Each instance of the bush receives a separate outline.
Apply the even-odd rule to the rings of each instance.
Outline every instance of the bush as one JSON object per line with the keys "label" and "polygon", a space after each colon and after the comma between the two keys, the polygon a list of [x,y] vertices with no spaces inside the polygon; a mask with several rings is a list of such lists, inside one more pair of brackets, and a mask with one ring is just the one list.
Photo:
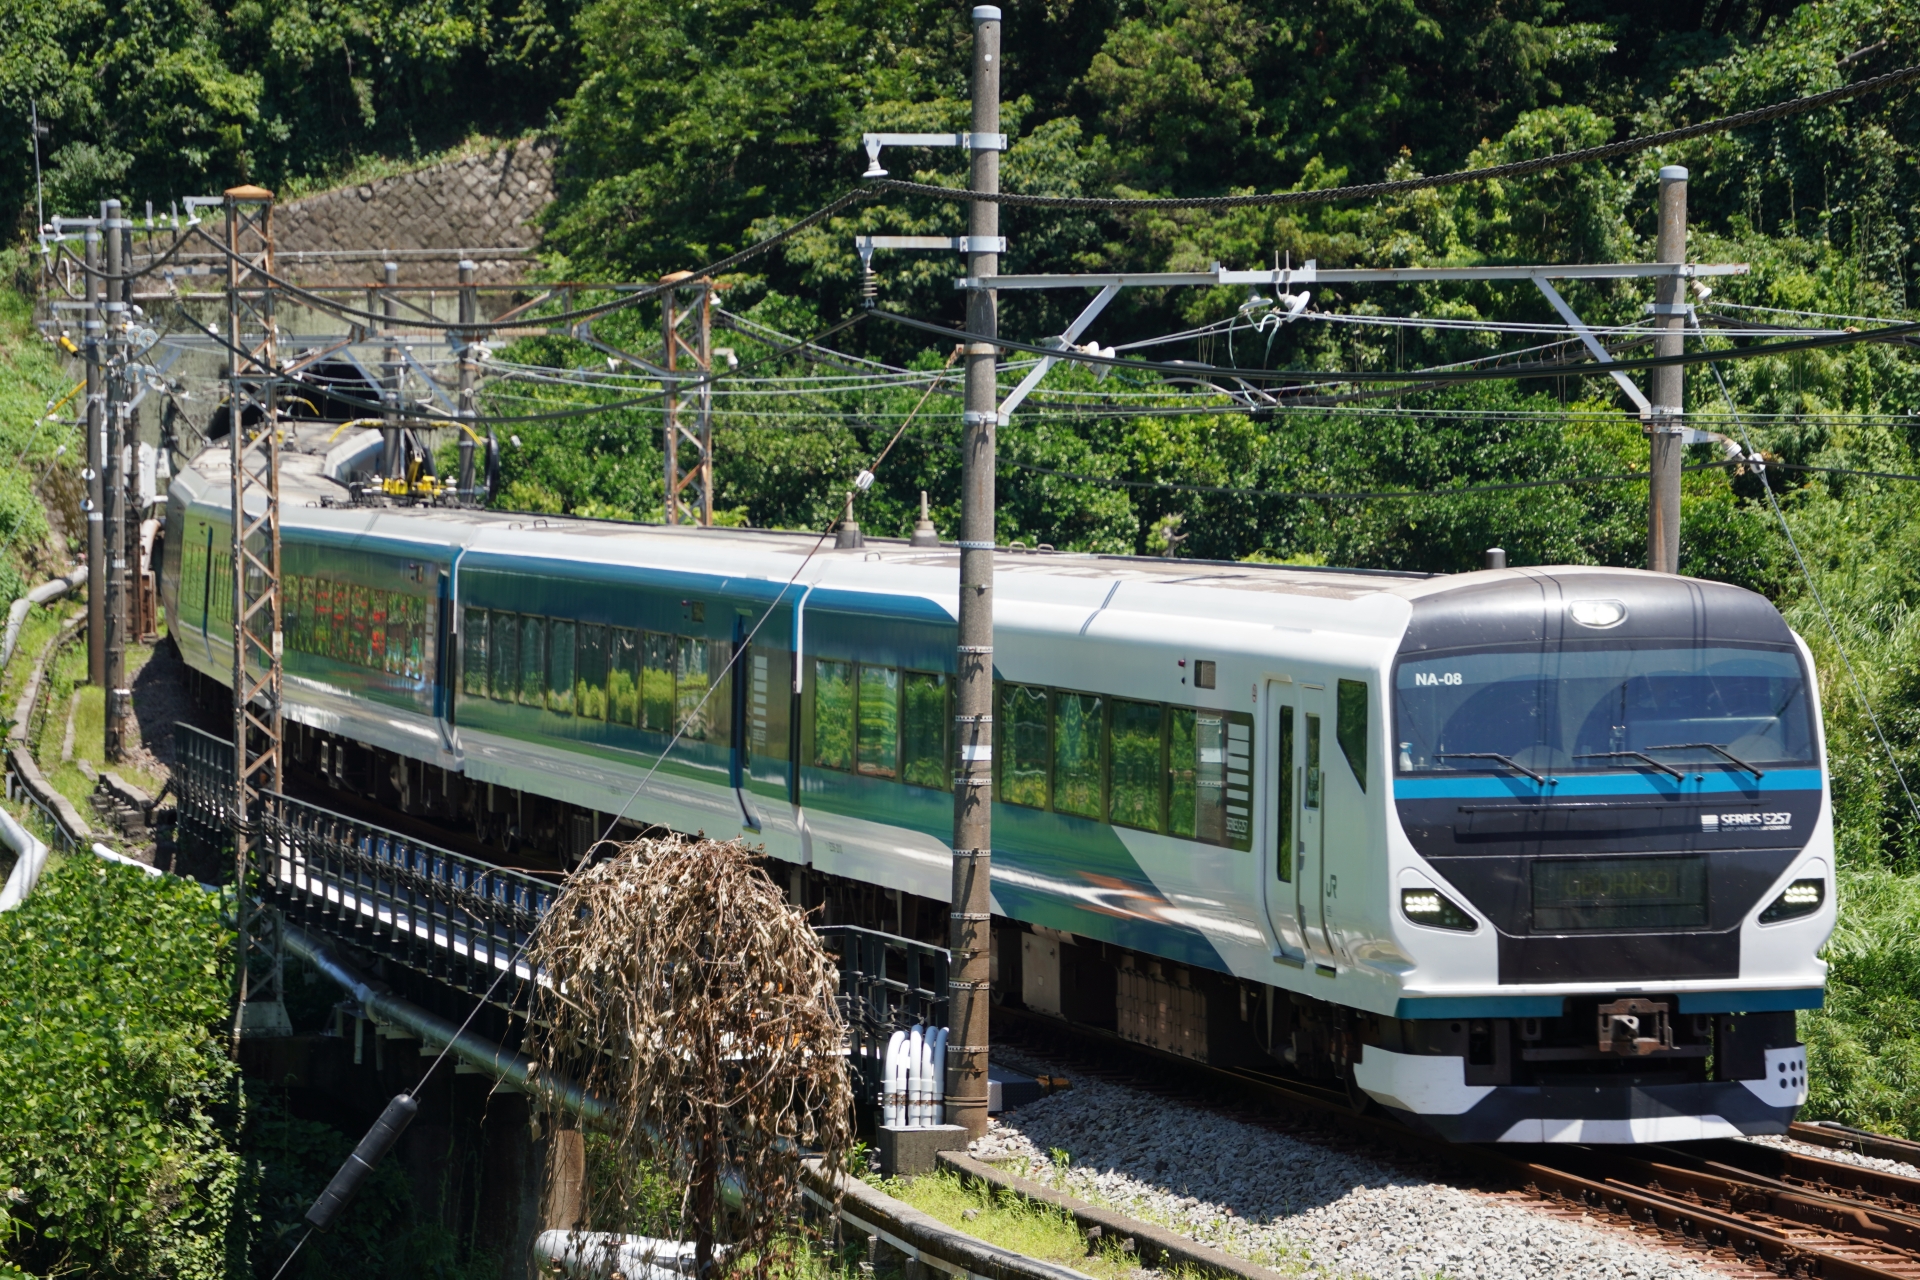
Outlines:
{"label": "bush", "polygon": [[0,920],[0,1184],[15,1200],[0,1245],[0,1276],[13,1266],[31,1273],[199,1279],[225,1276],[239,1161],[230,1133],[234,1072],[221,1035],[230,1013],[232,933],[221,921],[222,900],[187,881],[151,878],[129,868],[81,858],[55,865],[23,906]]}

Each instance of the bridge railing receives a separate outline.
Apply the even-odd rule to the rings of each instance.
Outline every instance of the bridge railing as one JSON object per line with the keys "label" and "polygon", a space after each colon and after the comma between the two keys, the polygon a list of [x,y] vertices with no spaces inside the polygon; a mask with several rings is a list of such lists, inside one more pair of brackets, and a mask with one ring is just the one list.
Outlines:
{"label": "bridge railing", "polygon": [[949,950],[933,945],[851,925],[828,925],[815,927],[828,949],[837,955],[840,969],[839,1000],[849,1035],[849,1066],[857,1097],[865,1103],[879,1104],[884,1087],[884,1060],[888,1041],[895,1030],[946,1025]]}
{"label": "bridge railing", "polygon": [[[558,892],[559,885],[283,794],[267,793],[253,818],[261,891],[290,918],[476,995],[488,994],[501,1005],[523,1007],[532,973],[519,954]],[[857,1094],[867,1103],[881,1100],[886,1045],[894,1029],[946,1025],[949,952],[944,948],[847,924],[816,929],[840,965],[839,1001],[849,1034],[849,1064]],[[230,743],[182,723],[176,729],[175,791],[179,798],[178,837],[204,848],[231,848],[233,755]]]}

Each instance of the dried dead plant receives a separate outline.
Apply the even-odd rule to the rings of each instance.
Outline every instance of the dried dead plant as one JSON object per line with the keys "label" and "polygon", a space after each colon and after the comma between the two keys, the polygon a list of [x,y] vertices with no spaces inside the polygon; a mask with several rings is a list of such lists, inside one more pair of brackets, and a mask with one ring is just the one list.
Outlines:
{"label": "dried dead plant", "polygon": [[802,1148],[822,1156],[829,1170],[842,1167],[852,1137],[852,1101],[844,1063],[836,965],[800,911],[789,904],[745,844],[669,836],[626,843],[612,858],[574,874],[547,914],[528,955],[543,980],[536,984],[526,1045],[540,1071],[571,1077],[609,1101],[607,1166],[588,1211],[592,1222],[620,1229],[635,1218],[648,1166],[667,1175],[679,1200],[683,1237],[694,1244],[697,1277],[733,1272],[750,1258],[761,1275],[798,1220]]}

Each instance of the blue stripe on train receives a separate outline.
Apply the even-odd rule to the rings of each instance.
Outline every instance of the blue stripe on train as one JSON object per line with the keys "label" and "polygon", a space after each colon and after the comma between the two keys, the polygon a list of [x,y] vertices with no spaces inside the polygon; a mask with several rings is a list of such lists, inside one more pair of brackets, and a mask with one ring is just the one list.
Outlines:
{"label": "blue stripe on train", "polygon": [[1521,775],[1483,776],[1453,774],[1422,778],[1395,777],[1392,784],[1396,799],[1501,799],[1581,796],[1658,797],[1677,799],[1709,795],[1736,795],[1757,799],[1766,792],[1819,790],[1822,785],[1822,771],[1812,768],[1787,768],[1765,771],[1761,779],[1718,767],[1677,780],[1660,772],[1548,775],[1549,783],[1543,784]]}

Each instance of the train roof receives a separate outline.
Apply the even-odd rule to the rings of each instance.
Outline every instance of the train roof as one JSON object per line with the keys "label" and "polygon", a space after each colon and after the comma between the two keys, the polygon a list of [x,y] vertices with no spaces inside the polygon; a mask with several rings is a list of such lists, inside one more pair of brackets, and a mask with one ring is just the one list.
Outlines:
{"label": "train roof", "polygon": [[[903,539],[868,536],[860,548],[837,550],[816,533],[757,529],[673,527],[575,516],[457,508],[348,506],[347,475],[379,446],[380,432],[367,430],[341,444],[328,441],[316,429],[313,438],[282,448],[282,527],[412,544],[464,548],[474,565],[532,561],[554,566],[625,565],[776,582],[787,581],[810,551],[818,553],[801,580],[804,584],[870,593],[913,595],[951,605],[959,552],[957,544],[914,548]],[[1272,619],[1273,595],[1291,598],[1306,625],[1380,633],[1404,629],[1412,615],[1497,595],[1532,597],[1587,586],[1644,601],[1665,596],[1712,599],[1757,622],[1756,610],[1779,618],[1764,598],[1734,586],[1617,568],[1574,566],[1525,567],[1446,574],[1003,548],[995,555],[996,595],[1009,604],[1180,613],[1204,598],[1218,621]],[[224,440],[197,456],[176,480],[194,502],[225,508],[231,472]]]}

